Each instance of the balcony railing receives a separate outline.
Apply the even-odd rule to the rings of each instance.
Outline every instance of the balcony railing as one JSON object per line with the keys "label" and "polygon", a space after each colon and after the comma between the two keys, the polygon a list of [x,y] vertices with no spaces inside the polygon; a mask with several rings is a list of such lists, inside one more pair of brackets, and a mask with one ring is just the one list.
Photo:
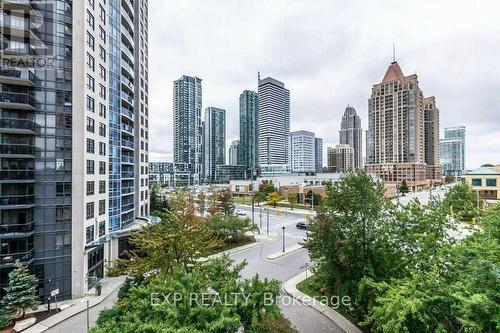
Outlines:
{"label": "balcony railing", "polygon": [[4,69],[0,70],[0,79],[4,78],[5,79],[24,80],[29,82],[33,84],[35,77],[34,73],[28,70],[10,69]]}
{"label": "balcony railing", "polygon": [[129,148],[134,149],[134,142],[126,140],[122,140],[121,143],[121,145]]}
{"label": "balcony railing", "polygon": [[35,153],[35,149],[33,146],[29,145],[18,145],[0,144],[0,154],[19,155],[33,155],[33,157]]}
{"label": "balcony railing", "polygon": [[121,48],[124,53],[128,56],[130,61],[134,61],[134,57],[132,52],[129,48],[124,45],[122,45]]}
{"label": "balcony railing", "polygon": [[131,187],[122,187],[121,192],[122,190],[122,194],[126,194],[134,192],[134,188],[133,186]]}
{"label": "balcony railing", "polygon": [[123,107],[121,109],[121,113],[123,114],[132,120],[134,120],[134,113],[130,111]]}
{"label": "balcony railing", "polygon": [[0,254],[0,265],[10,264],[15,263],[16,259],[22,262],[27,262],[33,259],[34,257],[34,249],[32,249],[24,252],[14,253],[4,254]]}
{"label": "balcony railing", "polygon": [[122,130],[133,135],[134,134],[134,130],[133,127],[132,127],[128,125],[122,124]]}
{"label": "balcony railing", "polygon": [[121,162],[132,164],[134,164],[134,157],[124,156],[122,156],[121,160],[123,161]]}
{"label": "balcony railing", "polygon": [[33,131],[35,130],[35,124],[33,121],[25,119],[9,118],[2,118],[4,119],[0,119],[0,128],[19,129],[25,129]]}
{"label": "balcony railing", "polygon": [[28,205],[33,205],[35,201],[35,199],[34,195],[2,195],[4,196],[0,196],[0,206],[9,206]]}
{"label": "balcony railing", "polygon": [[0,170],[0,180],[34,180],[35,174],[34,170]]}
{"label": "balcony railing", "polygon": [[134,71],[133,69],[129,64],[124,61],[122,61],[121,64],[122,68],[124,68],[128,74],[129,74],[131,78],[134,78]]}
{"label": "balcony railing", "polygon": [[29,105],[34,108],[35,104],[35,98],[32,96],[28,94],[24,93],[18,93],[0,92],[0,103],[8,103],[25,104]]}
{"label": "balcony railing", "polygon": [[122,178],[134,178],[134,173],[132,172],[122,172],[121,175]]}
{"label": "balcony railing", "polygon": [[21,224],[10,224],[0,225],[0,234],[23,233],[28,233],[34,231],[34,226],[35,226],[34,222],[29,222],[31,223]]}
{"label": "balcony railing", "polygon": [[134,39],[132,35],[130,33],[126,28],[122,27],[121,30],[124,35],[131,45],[135,44],[134,43]]}

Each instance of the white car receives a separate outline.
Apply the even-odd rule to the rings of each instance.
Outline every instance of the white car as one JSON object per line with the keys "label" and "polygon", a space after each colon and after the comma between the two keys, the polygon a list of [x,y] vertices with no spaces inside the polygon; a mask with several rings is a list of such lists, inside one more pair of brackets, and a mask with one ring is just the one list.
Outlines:
{"label": "white car", "polygon": [[246,213],[240,210],[236,210],[235,213],[237,216],[246,216]]}

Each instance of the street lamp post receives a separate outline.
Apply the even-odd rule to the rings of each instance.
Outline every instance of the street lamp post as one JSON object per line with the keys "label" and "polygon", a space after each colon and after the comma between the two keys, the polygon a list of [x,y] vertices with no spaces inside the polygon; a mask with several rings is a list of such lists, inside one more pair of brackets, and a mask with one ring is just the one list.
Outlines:
{"label": "street lamp post", "polygon": [[90,328],[89,310],[89,300],[87,299],[82,299],[81,302],[86,302],[86,327],[87,327],[86,331],[88,331]]}
{"label": "street lamp post", "polygon": [[267,235],[269,235],[269,207],[266,208],[267,214]]}
{"label": "street lamp post", "polygon": [[252,198],[252,224],[255,225],[254,216],[254,205],[255,201],[254,190],[254,184],[253,180],[254,174],[254,167],[252,164],[251,173],[251,178]]}
{"label": "street lamp post", "polygon": [[282,226],[282,232],[283,230],[282,234],[283,238],[282,243],[282,252],[285,252],[285,226]]}

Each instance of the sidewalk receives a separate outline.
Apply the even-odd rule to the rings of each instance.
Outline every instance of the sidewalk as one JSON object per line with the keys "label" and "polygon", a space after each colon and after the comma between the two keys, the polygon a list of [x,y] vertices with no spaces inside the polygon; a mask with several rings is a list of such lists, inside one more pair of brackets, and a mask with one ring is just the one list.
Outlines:
{"label": "sidewalk", "polygon": [[[101,279],[102,291],[100,296],[93,295],[93,289],[88,293],[92,293],[83,298],[69,300],[58,303],[59,308],[63,308],[65,309],[38,323],[23,331],[25,333],[38,333],[43,332],[56,325],[86,310],[87,305],[85,300],[89,300],[89,309],[98,305],[108,298],[114,291],[120,287],[126,278],[126,276],[121,276],[117,277],[109,277]],[[41,309],[47,309],[47,305],[41,305]],[[55,302],[50,305],[55,307]]]}
{"label": "sidewalk", "polygon": [[[349,333],[362,333],[362,331],[339,313],[330,307],[325,305],[311,297],[303,293],[296,288],[296,285],[306,279],[306,272],[304,271],[287,281],[282,284],[282,289],[285,293],[309,306],[313,308],[324,315],[340,327],[344,332]],[[307,276],[309,277],[313,275],[309,270]]]}
{"label": "sidewalk", "polygon": [[250,249],[254,247],[260,246],[273,241],[278,238],[278,234],[275,232],[271,232],[268,236],[264,235],[256,234],[254,232],[253,236],[254,236],[256,241],[255,242],[238,247],[233,248],[225,251],[214,254],[200,260],[200,261],[204,261],[224,255],[230,255],[234,254]]}
{"label": "sidewalk", "polygon": [[[304,209],[294,208],[292,211],[290,208],[286,207],[279,207],[273,208],[275,207],[269,207],[269,210],[272,211],[278,210],[282,213],[286,211],[286,212],[293,213],[308,215],[316,215],[316,211],[312,211],[308,209]],[[260,207],[262,207],[264,211],[264,206],[258,206],[256,203],[255,207],[255,211],[257,214]],[[251,207],[251,205],[246,204],[236,203],[237,207],[238,205],[240,206]]]}
{"label": "sidewalk", "polygon": [[300,250],[303,249],[303,245],[299,244],[297,244],[287,248],[286,247],[284,252],[282,251],[276,252],[269,255],[267,257],[268,260],[274,260],[278,258],[282,257],[289,254]]}

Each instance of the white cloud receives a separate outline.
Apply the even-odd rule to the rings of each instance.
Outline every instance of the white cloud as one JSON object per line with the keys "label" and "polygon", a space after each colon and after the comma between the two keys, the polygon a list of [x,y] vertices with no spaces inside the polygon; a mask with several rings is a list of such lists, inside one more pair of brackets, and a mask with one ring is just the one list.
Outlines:
{"label": "white cloud", "polygon": [[380,82],[391,59],[392,43],[396,43],[398,61],[406,74],[417,73],[425,95],[435,95],[441,112],[441,127],[463,125],[468,127],[468,144],[467,167],[474,167],[486,162],[500,163],[500,120],[499,113],[500,97],[500,26],[497,15],[500,9],[500,3],[493,1],[421,1],[417,2],[371,1],[235,1],[149,0],[150,27],[150,141],[151,159],[172,159],[172,82],[184,74],[200,76],[203,80],[203,106],[217,106],[227,109],[227,144],[239,136],[238,103],[240,91],[257,88],[257,70],[264,76],[272,76],[284,82],[291,92],[291,128],[311,130],[324,139],[325,147],[337,143],[341,117],[347,104],[353,105],[362,118],[364,129],[367,124],[367,104],[372,84]]}

